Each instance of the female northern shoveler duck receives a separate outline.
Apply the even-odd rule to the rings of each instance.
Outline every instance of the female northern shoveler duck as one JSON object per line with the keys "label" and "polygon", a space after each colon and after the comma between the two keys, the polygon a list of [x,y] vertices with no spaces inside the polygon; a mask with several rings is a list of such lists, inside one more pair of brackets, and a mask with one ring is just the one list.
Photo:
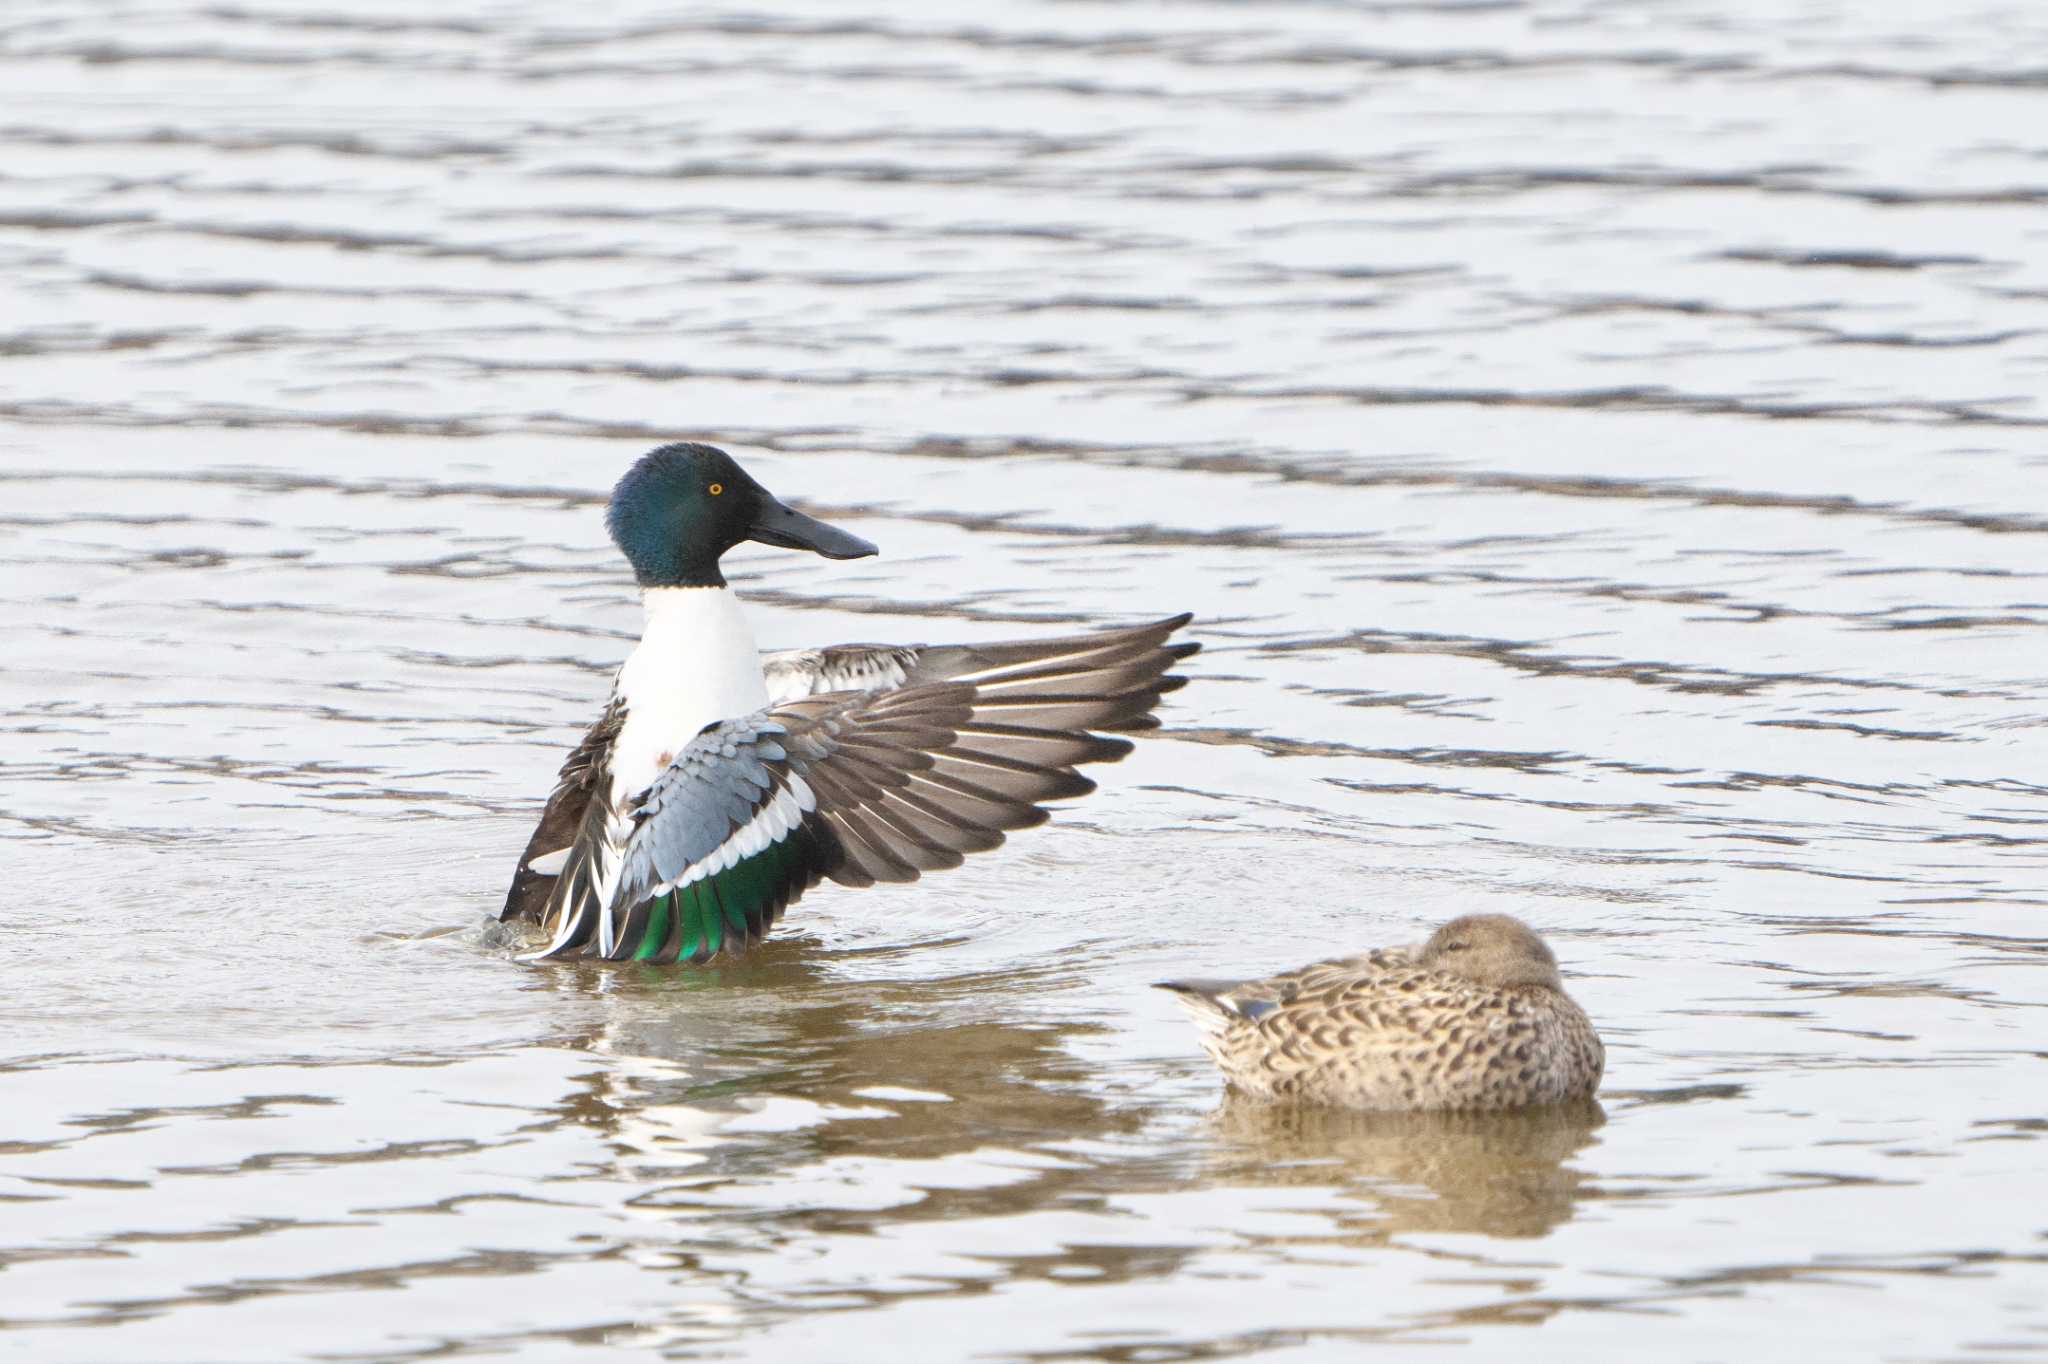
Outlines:
{"label": "female northern shoveler duck", "polygon": [[1202,1030],[1202,1043],[1232,1087],[1257,1099],[1298,1101],[1372,1110],[1481,1110],[1566,1102],[1591,1097],[1604,1069],[1604,1047],[1587,1016],[1565,992],[1552,951],[1529,926],[1507,915],[1473,915],[1451,920],[1419,947],[1385,949],[1248,982],[1192,981],[1164,982]]}
{"label": "female northern shoveler duck", "polygon": [[701,962],[759,940],[786,906],[825,876],[849,886],[912,881],[1049,817],[1039,802],[1085,794],[1094,787],[1075,767],[1122,758],[1132,745],[1091,731],[1155,729],[1158,699],[1186,681],[1165,671],[1200,646],[1165,642],[1189,615],[1128,629],[1025,642],[943,647],[850,645],[761,657],[718,562],[726,551],[748,540],[849,560],[878,552],[872,543],[784,506],[716,447],[679,442],[649,452],[621,479],[610,499],[607,525],[642,587],[646,623],[599,719],[569,756],[516,872],[500,919],[537,922],[550,939],[534,956]]}

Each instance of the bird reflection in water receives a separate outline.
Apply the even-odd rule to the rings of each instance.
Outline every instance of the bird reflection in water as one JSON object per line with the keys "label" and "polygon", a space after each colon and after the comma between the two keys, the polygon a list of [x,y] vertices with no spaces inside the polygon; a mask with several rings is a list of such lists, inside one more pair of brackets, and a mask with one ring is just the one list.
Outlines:
{"label": "bird reflection in water", "polygon": [[1492,1112],[1375,1113],[1309,1106],[1273,1105],[1232,1097],[1214,1115],[1219,1145],[1215,1173],[1223,1179],[1279,1186],[1344,1186],[1374,1207],[1371,1218],[1340,1217],[1350,1242],[1379,1244],[1405,1232],[1474,1233],[1500,1237],[1539,1237],[1570,1219],[1580,1201],[1597,1195],[1588,1176],[1566,1162],[1591,1145],[1606,1116],[1597,1101]]}
{"label": "bird reflection in water", "polygon": [[[839,1157],[930,1162],[975,1152],[1129,1135],[1143,1128],[1152,1109],[1125,1096],[1113,1104],[1096,1093],[1090,1066],[1074,1054],[1073,1040],[1100,1031],[1100,1025],[1050,1014],[1019,1023],[989,1018],[988,1001],[1028,999],[1075,984],[1077,965],[1009,967],[936,978],[889,978],[861,969],[915,948],[832,954],[799,937],[763,944],[738,962],[685,971],[582,965],[554,968],[553,988],[600,995],[606,1021],[564,1043],[603,1058],[562,1101],[564,1119],[602,1131],[615,1141],[623,1164],[646,1174],[688,1163],[731,1174],[763,1161],[778,1170]],[[1034,1180],[1012,1185],[1020,1208],[1046,1197],[1046,1188]],[[954,1190],[926,1189],[922,1203],[944,1205]],[[931,1206],[918,1215],[946,1215]]]}

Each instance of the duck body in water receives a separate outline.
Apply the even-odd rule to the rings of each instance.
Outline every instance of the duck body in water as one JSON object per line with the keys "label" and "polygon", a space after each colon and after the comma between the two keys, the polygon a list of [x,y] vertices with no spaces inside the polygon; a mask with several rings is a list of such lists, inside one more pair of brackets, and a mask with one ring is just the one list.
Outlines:
{"label": "duck body in water", "polygon": [[1565,993],[1554,956],[1539,934],[1507,915],[1471,915],[1445,923],[1421,946],[1384,949],[1256,980],[1165,982],[1202,1031],[1202,1043],[1232,1088],[1252,1098],[1384,1111],[1460,1111],[1501,1109],[1590,1099],[1604,1070],[1604,1047],[1585,1012]]}
{"label": "duck body in water", "polygon": [[715,446],[679,442],[648,453],[619,482],[608,505],[608,526],[642,588],[646,624],[597,721],[569,756],[514,875],[500,919],[537,926],[547,942],[530,956],[701,962],[745,950],[803,892],[825,877],[850,886],[910,881],[1004,842],[1005,833],[1045,821],[1044,802],[1093,791],[1078,766],[1121,759],[1131,745],[1110,733],[1155,728],[1158,699],[1186,681],[1166,670],[1200,646],[1166,642],[1190,617],[1078,636],[965,646],[850,645],[762,656],[719,565],[723,553],[748,540],[844,559],[876,554],[872,543],[785,506]]}

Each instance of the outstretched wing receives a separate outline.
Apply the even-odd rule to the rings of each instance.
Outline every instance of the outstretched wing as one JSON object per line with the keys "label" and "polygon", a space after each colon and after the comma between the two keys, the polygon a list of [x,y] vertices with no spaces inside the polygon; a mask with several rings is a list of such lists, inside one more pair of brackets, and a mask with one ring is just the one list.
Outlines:
{"label": "outstretched wing", "polygon": [[[763,655],[763,672],[772,703],[780,704],[830,692],[883,690],[946,681],[972,682],[985,688],[1067,676],[1075,687],[1103,684],[1099,676],[1117,660],[1142,666],[1162,650],[1169,656],[1157,665],[1162,668],[1199,650],[1197,643],[1164,646],[1165,639],[1192,619],[1185,614],[1128,629],[1069,636],[971,645],[837,645],[818,649],[777,651]],[[1147,707],[1118,724],[1093,724],[1092,729],[1126,731],[1157,728],[1158,720]]]}
{"label": "outstretched wing", "polygon": [[1075,640],[1044,641],[1028,655],[988,656],[961,679],[811,696],[711,727],[691,742],[639,801],[608,898],[557,896],[549,905],[552,938],[542,957],[580,954],[615,959],[704,961],[721,951],[739,951],[763,935],[786,906],[823,876],[853,886],[909,881],[1001,844],[1007,832],[1045,821],[1041,802],[1086,794],[1094,786],[1076,767],[1123,757],[1130,743],[1089,731],[1144,728],[1161,695],[1185,683],[1164,670],[1197,647],[1164,643],[1186,617]]}

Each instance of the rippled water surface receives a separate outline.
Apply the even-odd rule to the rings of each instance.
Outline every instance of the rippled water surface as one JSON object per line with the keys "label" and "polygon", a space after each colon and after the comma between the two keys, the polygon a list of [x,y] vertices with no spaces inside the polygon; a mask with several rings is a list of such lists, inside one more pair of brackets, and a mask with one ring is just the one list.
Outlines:
{"label": "rippled water surface", "polygon": [[[739,1358],[781,1361],[1437,1358],[1985,1360],[2048,1356],[2048,140],[2048,13],[2018,2],[1945,8],[1768,0],[693,6],[689,4],[16,3],[0,12],[0,872],[9,888],[0,948],[0,1357],[39,1361]],[[917,887],[813,893],[748,961],[707,972],[518,965],[485,929],[537,804],[638,629],[638,605],[600,523],[603,492],[642,448],[678,436],[726,443],[769,485],[884,546],[857,564],[749,548],[733,558],[765,646],[997,638],[1195,609],[1204,651],[1159,734],[1047,829]],[[1267,970],[1416,935],[1465,909],[1515,911],[1545,929],[1611,1048],[1603,1118],[1383,1123],[1230,1109],[1157,977]]]}

